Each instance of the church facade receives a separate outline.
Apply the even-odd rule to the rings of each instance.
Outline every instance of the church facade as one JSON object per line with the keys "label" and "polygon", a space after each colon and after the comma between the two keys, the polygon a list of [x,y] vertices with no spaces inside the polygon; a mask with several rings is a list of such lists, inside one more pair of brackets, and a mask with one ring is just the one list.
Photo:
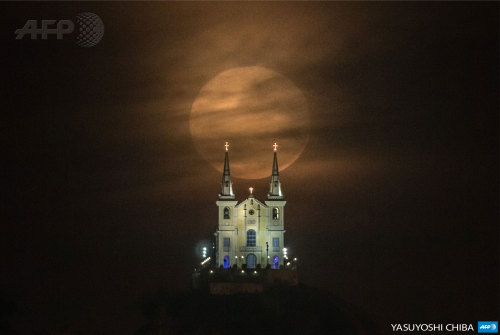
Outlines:
{"label": "church facade", "polygon": [[218,226],[215,236],[215,261],[217,267],[229,268],[235,266],[239,268],[245,267],[251,269],[259,267],[277,269],[284,267],[287,255],[284,245],[284,209],[286,204],[281,188],[277,156],[277,143],[274,144],[274,155],[269,192],[265,201],[261,202],[253,196],[253,189],[249,188],[249,195],[245,200],[239,203],[235,200],[230,171],[228,143],[226,142],[225,158],[219,199],[216,203],[218,208]]}

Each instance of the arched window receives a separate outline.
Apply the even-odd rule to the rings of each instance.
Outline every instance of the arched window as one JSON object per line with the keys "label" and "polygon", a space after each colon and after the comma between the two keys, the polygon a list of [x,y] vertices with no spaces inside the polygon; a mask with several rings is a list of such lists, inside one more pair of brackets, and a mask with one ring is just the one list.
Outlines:
{"label": "arched window", "polygon": [[228,268],[230,267],[230,263],[229,256],[224,256],[223,266],[224,268]]}
{"label": "arched window", "polygon": [[278,220],[279,218],[279,208],[275,207],[274,207],[272,211],[273,212],[273,216],[272,214],[274,220]]}
{"label": "arched window", "polygon": [[256,245],[256,232],[253,230],[248,230],[247,235],[247,246],[250,247],[255,247]]}
{"label": "arched window", "polygon": [[278,256],[274,256],[273,258],[272,269],[279,269],[279,258]]}
{"label": "arched window", "polygon": [[224,219],[230,219],[230,211],[228,207],[225,207],[223,211]]}

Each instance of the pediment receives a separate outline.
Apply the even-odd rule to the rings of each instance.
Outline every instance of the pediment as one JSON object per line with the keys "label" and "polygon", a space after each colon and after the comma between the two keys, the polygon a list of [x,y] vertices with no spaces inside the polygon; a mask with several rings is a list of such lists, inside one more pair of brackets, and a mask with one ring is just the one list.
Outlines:
{"label": "pediment", "polygon": [[[236,208],[238,208],[242,206],[244,207],[246,204],[247,209],[252,208],[257,209],[257,208],[259,204],[261,208],[268,208],[268,206],[258,200],[254,198],[248,198],[246,199],[237,205],[236,204]],[[253,205],[252,203],[253,201]]]}

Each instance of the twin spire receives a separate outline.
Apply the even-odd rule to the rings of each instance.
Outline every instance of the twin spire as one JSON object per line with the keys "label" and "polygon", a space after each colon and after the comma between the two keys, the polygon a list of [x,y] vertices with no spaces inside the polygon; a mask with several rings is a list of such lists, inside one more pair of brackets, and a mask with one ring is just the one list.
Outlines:
{"label": "twin spire", "polygon": [[[228,142],[225,142],[225,156],[224,167],[221,186],[222,191],[219,195],[219,200],[234,200],[235,198],[232,187],[232,182],[230,177],[230,173],[228,151],[229,146]],[[274,150],[274,156],[271,179],[270,188],[268,195],[268,199],[273,200],[283,200],[283,195],[281,189],[281,184],[279,178],[279,173],[277,157],[277,150],[278,146],[275,142],[273,146]],[[252,193],[253,187],[250,192]]]}

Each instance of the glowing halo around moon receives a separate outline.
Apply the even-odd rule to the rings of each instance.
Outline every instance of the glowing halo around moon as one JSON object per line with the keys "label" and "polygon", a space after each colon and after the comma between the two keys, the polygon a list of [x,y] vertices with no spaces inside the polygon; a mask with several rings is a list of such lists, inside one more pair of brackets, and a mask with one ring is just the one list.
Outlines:
{"label": "glowing halo around moon", "polygon": [[244,179],[260,179],[270,176],[273,157],[273,143],[278,142],[279,167],[281,172],[291,165],[302,153],[307,143],[309,135],[309,113],[306,98],[292,82],[282,75],[268,68],[257,66],[233,68],[220,73],[203,86],[192,105],[190,117],[190,130],[196,149],[210,164],[221,172],[223,167],[225,141],[229,142],[231,176]]}

